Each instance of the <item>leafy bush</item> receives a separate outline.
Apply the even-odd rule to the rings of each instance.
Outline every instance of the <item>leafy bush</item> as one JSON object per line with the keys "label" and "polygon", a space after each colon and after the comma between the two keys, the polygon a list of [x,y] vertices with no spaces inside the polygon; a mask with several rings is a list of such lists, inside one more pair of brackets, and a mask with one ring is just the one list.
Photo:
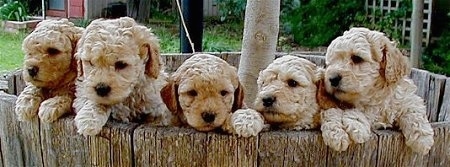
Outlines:
{"label": "leafy bush", "polygon": [[355,17],[356,13],[364,10],[364,1],[356,0],[335,0],[331,1],[317,0],[292,0],[283,2],[281,19],[284,27],[287,32],[292,34],[295,42],[299,43],[302,46],[314,47],[326,45],[333,39],[349,28]]}
{"label": "leafy bush", "polygon": [[246,0],[217,0],[218,9],[219,9],[220,20],[222,21],[229,20],[233,21],[234,20],[243,20],[244,18],[245,11],[246,5]]}
{"label": "leafy bush", "polygon": [[[439,41],[436,42],[428,46],[425,51],[423,56],[422,57],[423,63],[423,67],[429,71],[436,73],[444,74],[445,75],[450,76],[450,31],[444,31],[439,40]],[[450,29],[450,24],[448,24],[446,30]]]}
{"label": "leafy bush", "polygon": [[0,16],[2,20],[19,21],[24,21],[28,20],[28,14],[27,9],[23,3],[18,1],[10,1],[2,5],[0,8]]}

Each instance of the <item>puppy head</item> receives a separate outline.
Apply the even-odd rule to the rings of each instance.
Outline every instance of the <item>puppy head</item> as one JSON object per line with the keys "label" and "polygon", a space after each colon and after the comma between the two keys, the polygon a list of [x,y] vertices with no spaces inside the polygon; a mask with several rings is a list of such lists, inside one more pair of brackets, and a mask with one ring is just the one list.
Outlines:
{"label": "puppy head", "polygon": [[258,86],[258,93],[255,102],[255,109],[263,114],[265,120],[272,124],[294,123],[304,118],[303,115],[311,115],[317,112],[318,109],[315,96],[317,88],[316,84],[320,79],[319,71],[315,64],[305,59],[288,55],[274,60],[267,68],[260,72],[257,82]]}
{"label": "puppy head", "polygon": [[377,89],[385,88],[391,86],[395,86],[395,84],[411,71],[406,58],[401,53],[383,33],[363,28],[352,28],[341,36],[333,40],[327,49],[326,58],[325,86],[327,91],[338,99],[345,102],[354,103]]}
{"label": "puppy head", "polygon": [[223,60],[212,55],[204,54],[198,54],[191,57],[183,63],[171,77],[169,83],[162,89],[161,94],[163,100],[171,111],[180,118],[183,122],[200,131],[209,131],[222,126],[230,113],[242,107],[243,97],[243,92],[242,87],[239,82],[236,69]]}
{"label": "puppy head", "polygon": [[90,99],[100,104],[110,105],[122,102],[134,89],[136,85],[143,82],[144,80],[157,78],[162,65],[159,58],[159,45],[158,40],[154,34],[147,28],[143,26],[137,25],[133,19],[126,17],[110,20],[97,19],[93,21],[87,28],[80,41],[76,55],[79,62],[79,79],[82,80],[81,94],[85,95]]}
{"label": "puppy head", "polygon": [[60,82],[65,78],[68,73],[76,73],[76,62],[73,55],[76,49],[76,44],[83,32],[83,28],[75,27],[74,24],[65,19],[59,20],[44,20],[37,25],[36,29],[25,38],[22,44],[22,49],[25,54],[25,59],[23,69],[23,76],[25,81],[29,82],[38,87],[52,88],[57,87],[61,84],[67,84]]}

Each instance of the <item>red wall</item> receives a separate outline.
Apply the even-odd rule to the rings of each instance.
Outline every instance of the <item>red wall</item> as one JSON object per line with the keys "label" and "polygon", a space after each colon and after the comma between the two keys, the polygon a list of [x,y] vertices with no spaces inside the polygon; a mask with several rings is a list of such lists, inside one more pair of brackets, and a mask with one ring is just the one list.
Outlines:
{"label": "red wall", "polygon": [[69,7],[70,8],[69,13],[69,17],[73,17],[78,18],[84,17],[84,0],[70,0]]}

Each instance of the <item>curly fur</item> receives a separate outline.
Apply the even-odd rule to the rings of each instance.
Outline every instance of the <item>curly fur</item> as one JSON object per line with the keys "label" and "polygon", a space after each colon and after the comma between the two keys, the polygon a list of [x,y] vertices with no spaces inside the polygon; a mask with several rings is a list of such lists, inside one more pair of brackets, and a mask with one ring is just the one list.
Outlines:
{"label": "curly fur", "polygon": [[79,66],[78,77],[76,84],[76,98],[73,105],[76,113],[75,122],[78,129],[78,133],[85,135],[94,135],[98,134],[107,121],[110,115],[115,119],[126,122],[133,121],[133,122],[142,120],[147,116],[164,119],[159,123],[165,126],[168,122],[170,113],[163,103],[159,92],[166,83],[167,76],[163,71],[163,65],[160,60],[159,41],[155,35],[147,27],[139,25],[132,19],[127,17],[122,18],[109,20],[99,19],[93,21],[86,29],[78,45],[79,47],[76,54]]}
{"label": "curly fur", "polygon": [[164,101],[178,120],[178,125],[188,125],[199,131],[210,131],[219,128],[228,132],[237,134],[246,137],[251,135],[255,135],[262,130],[263,121],[261,116],[256,111],[249,109],[243,109],[238,112],[234,112],[243,107],[243,89],[239,82],[236,69],[223,60],[212,55],[204,54],[196,54],[185,61],[171,76],[168,85],[161,91]]}
{"label": "curly fur", "polygon": [[76,44],[83,32],[83,28],[77,27],[66,19],[59,20],[44,20],[37,25],[36,29],[25,38],[22,45],[22,49],[25,54],[25,59],[23,67],[23,77],[27,85],[17,98],[15,111],[18,119],[22,121],[31,120],[38,114],[41,121],[46,122],[51,122],[55,121],[66,113],[71,112],[71,107],[74,96],[75,89],[74,83],[77,73],[76,60],[75,62],[74,53],[76,49]]}
{"label": "curly fur", "polygon": [[309,61],[299,57],[287,55],[274,60],[267,68],[260,72],[257,82],[258,86],[258,93],[254,103],[255,109],[263,115],[266,122],[273,126],[277,126],[283,129],[292,129],[296,130],[307,129],[312,129],[318,127],[320,122],[319,107],[316,97],[317,91],[317,84],[320,79],[320,69],[316,65]]}
{"label": "curly fur", "polygon": [[[322,118],[322,127],[324,139],[329,146],[336,146],[335,149],[341,151],[346,150],[347,146],[337,147],[343,143],[349,143],[349,136],[354,142],[361,143],[370,139],[370,128],[375,129],[393,127],[399,127],[404,135],[406,143],[413,151],[424,154],[427,154],[434,142],[433,137],[434,133],[426,117],[424,101],[420,97],[415,94],[416,87],[411,80],[407,78],[410,70],[407,60],[396,47],[383,33],[363,28],[352,28],[341,36],[332,41],[327,50],[326,57],[325,87],[328,93],[332,95],[337,99],[343,102],[352,104],[354,109],[347,111],[332,109],[325,111]],[[352,131],[357,133],[347,133]]]}

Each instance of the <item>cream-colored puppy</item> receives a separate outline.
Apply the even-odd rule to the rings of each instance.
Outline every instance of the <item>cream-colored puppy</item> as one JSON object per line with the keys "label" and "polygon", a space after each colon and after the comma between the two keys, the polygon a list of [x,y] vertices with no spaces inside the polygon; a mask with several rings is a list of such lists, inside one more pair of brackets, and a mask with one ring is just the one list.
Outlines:
{"label": "cream-colored puppy", "polygon": [[[76,84],[76,98],[73,105],[76,113],[75,123],[79,133],[85,135],[94,135],[98,134],[107,121],[110,115],[115,119],[126,122],[142,120],[148,115],[154,117],[167,118],[170,113],[165,106],[160,96],[160,90],[166,83],[167,76],[163,71],[163,65],[160,59],[159,41],[155,35],[147,27],[139,25],[131,18],[123,17],[122,18],[109,20],[99,19],[95,20],[87,27],[85,32],[79,42],[76,56],[79,62],[79,75]],[[168,121],[163,120],[161,124],[168,124]]]}
{"label": "cream-colored puppy", "polygon": [[196,54],[185,61],[172,75],[167,86],[161,91],[161,95],[168,107],[174,114],[177,120],[174,124],[181,125],[188,125],[199,131],[209,131],[219,129],[245,137],[252,136],[256,136],[263,128],[263,120],[259,113],[251,109],[241,109],[243,106],[243,88],[239,82],[236,68],[230,65],[225,61],[215,56],[207,54]]}
{"label": "cream-colored puppy", "polygon": [[[363,28],[352,28],[341,36],[332,41],[328,48],[326,55],[326,62],[325,85],[327,92],[339,100],[353,105],[355,109],[353,112],[344,112],[332,109],[324,112],[323,124],[322,128],[324,140],[329,142],[328,145],[337,145],[348,139],[346,134],[341,130],[335,129],[351,127],[355,132],[367,131],[371,128],[375,129],[391,127],[397,127],[402,130],[406,143],[413,151],[424,154],[428,153],[434,142],[433,137],[434,132],[426,116],[426,108],[423,100],[415,94],[416,87],[413,83],[407,76],[410,72],[407,57],[403,56],[399,50],[383,33]],[[353,140],[367,141],[370,136],[366,135],[362,135],[363,139],[350,135]],[[346,146],[340,149],[345,150]]]}
{"label": "cream-colored puppy", "polygon": [[17,98],[15,112],[19,120],[23,121],[33,119],[37,114],[42,122],[53,122],[65,114],[71,111],[72,102],[74,98],[75,84],[74,84],[77,73],[76,61],[74,57],[74,53],[76,49],[76,44],[83,32],[83,28],[77,27],[66,19],[59,20],[44,20],[37,25],[36,29],[25,38],[22,45],[22,49],[25,53],[25,59],[23,69],[23,77],[27,85]]}
{"label": "cream-colored puppy", "polygon": [[254,103],[255,109],[263,115],[266,122],[272,126],[277,126],[283,129],[292,129],[296,130],[317,128],[320,122],[319,107],[316,97],[318,82],[320,79],[320,69],[313,63],[303,58],[287,55],[274,60],[267,68],[260,72],[257,82],[258,86],[258,93]]}

